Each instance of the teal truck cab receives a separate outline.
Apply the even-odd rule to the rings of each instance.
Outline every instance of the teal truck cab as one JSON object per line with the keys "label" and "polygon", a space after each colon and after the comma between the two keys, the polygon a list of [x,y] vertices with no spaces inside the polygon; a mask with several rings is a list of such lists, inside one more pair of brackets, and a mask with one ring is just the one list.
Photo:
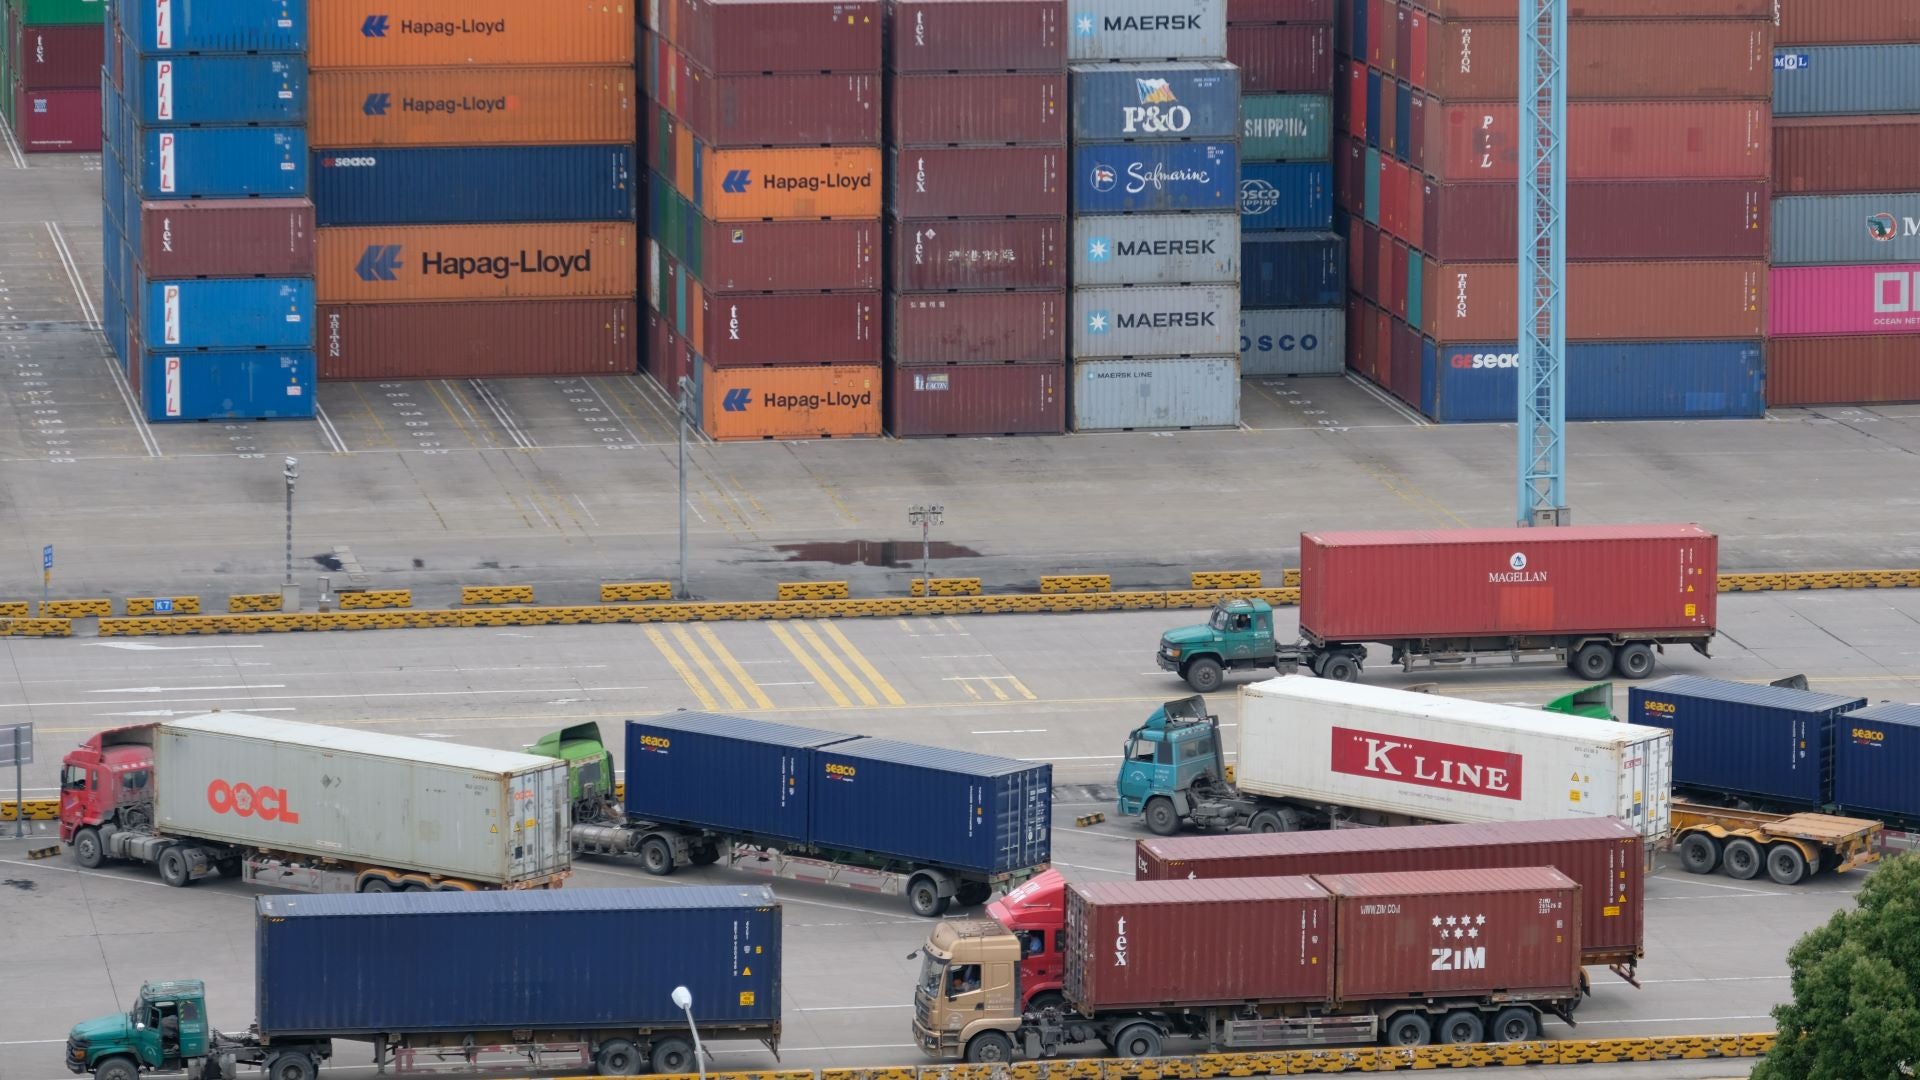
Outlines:
{"label": "teal truck cab", "polygon": [[207,1020],[204,983],[198,979],[145,982],[129,1012],[82,1021],[73,1027],[66,1042],[66,1066],[73,1073],[91,1073],[99,1080],[135,1080],[142,1071],[184,1072],[190,1080],[233,1080],[240,1064],[264,1065],[271,1080],[314,1080],[321,1062],[332,1056],[331,1040],[264,1044],[255,1031],[243,1036],[228,1036],[214,1030]]}
{"label": "teal truck cab", "polygon": [[1358,681],[1366,646],[1354,644],[1323,645],[1312,642],[1276,643],[1270,603],[1256,598],[1233,598],[1220,601],[1213,609],[1207,623],[1171,629],[1162,635],[1155,660],[1160,668],[1177,674],[1198,693],[1210,693],[1221,689],[1227,671],[1273,668],[1280,674],[1290,674],[1303,664],[1317,675],[1342,681]]}
{"label": "teal truck cab", "polygon": [[1159,835],[1174,835],[1185,820],[1201,828],[1245,825],[1259,832],[1291,831],[1299,827],[1296,812],[1284,807],[1262,808],[1256,799],[1242,796],[1232,787],[1221,744],[1217,717],[1208,712],[1204,697],[1196,696],[1163,704],[1129,735],[1118,780],[1118,810],[1124,816],[1144,815],[1149,829]]}

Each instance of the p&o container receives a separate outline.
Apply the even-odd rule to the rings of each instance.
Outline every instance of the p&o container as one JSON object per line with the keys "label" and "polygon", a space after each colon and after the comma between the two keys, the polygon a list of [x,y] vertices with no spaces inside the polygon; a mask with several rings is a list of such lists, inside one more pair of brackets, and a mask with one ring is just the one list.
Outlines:
{"label": "p&o container", "polygon": [[1039,71],[1058,70],[1066,64],[1069,29],[1064,0],[889,0],[891,46],[886,60],[892,73],[919,73]]}
{"label": "p&o container", "polygon": [[1117,61],[1216,60],[1227,55],[1226,0],[1068,0],[1068,59],[1072,61]]}
{"label": "p&o container", "polygon": [[531,224],[379,226],[318,229],[317,289],[328,303],[622,296],[636,293],[635,227],[633,223],[559,223]]}
{"label": "p&o container", "polygon": [[144,274],[136,276],[133,292],[136,299],[138,336],[154,348],[240,348],[311,349],[313,335],[314,283],[309,277],[268,278],[149,280]]}
{"label": "p&o container", "polygon": [[1772,237],[1771,260],[1774,266],[1850,264],[1920,263],[1920,192],[1874,194],[1797,196],[1776,198],[1772,206]]}
{"label": "p&o container", "polygon": [[[1777,376],[1778,343],[1755,341],[1574,342],[1568,345],[1566,363],[1566,409],[1571,420],[1617,420],[1759,418],[1764,413]],[[1496,343],[1421,345],[1419,406],[1430,418],[1443,422],[1515,422],[1518,390],[1518,344],[1512,340]]]}
{"label": "p&o container", "polygon": [[635,371],[638,341],[636,302],[630,297],[579,300],[528,300],[318,305],[315,322],[320,378],[330,380],[425,378],[496,378],[630,373]]}
{"label": "p&o container", "polygon": [[1225,140],[1234,138],[1239,130],[1240,70],[1224,61],[1198,61],[1143,65],[1088,64],[1071,66],[1073,139],[1080,142],[1116,140],[1187,139]]}
{"label": "p&o container", "polygon": [[1631,688],[1627,716],[1634,723],[1669,728],[1673,733],[1675,786],[1709,793],[1778,801],[1793,806],[1817,807],[1829,801],[1833,783],[1835,728],[1846,723],[1846,715],[1867,704],[1864,698],[1741,683],[1676,674]]}
{"label": "p&o container", "polygon": [[1241,303],[1245,308],[1331,307],[1343,302],[1347,269],[1345,243],[1336,234],[1265,231],[1244,233],[1242,242]]}
{"label": "p&o container", "polygon": [[432,68],[368,71],[316,71],[312,77],[315,107],[311,121],[311,140],[314,146],[443,146],[523,144],[598,144],[636,141],[636,99],[633,69],[611,65],[598,67]]}
{"label": "p&o container", "polygon": [[1238,359],[1232,356],[1141,359],[1110,359],[1076,360],[1072,365],[1071,416],[1073,429],[1080,432],[1184,429],[1234,427],[1239,424],[1240,378]]}
{"label": "p&o container", "polygon": [[1780,117],[1861,114],[1899,114],[1920,112],[1920,43],[1829,46],[1791,46],[1774,49],[1773,112]]}
{"label": "p&o container", "polygon": [[983,219],[896,219],[890,223],[893,279],[894,287],[901,292],[937,292],[955,290],[1064,289],[1067,282],[1067,227],[1059,218],[1040,217]]}
{"label": "p&o container", "polygon": [[1168,285],[1235,282],[1241,275],[1241,223],[1238,213],[1096,214],[1073,218],[1074,242],[1073,281],[1080,287],[1110,285]]}
{"label": "p&o container", "polygon": [[310,172],[320,225],[479,224],[545,221],[629,221],[635,217],[636,181],[633,146],[620,144],[592,146],[377,147],[340,148],[313,152]]}
{"label": "p&o container", "polygon": [[814,751],[858,736],[706,713],[683,711],[627,723],[625,754],[627,791],[625,806],[629,818],[802,843],[810,837],[809,807],[822,774],[815,766]]}
{"label": "p&o container", "polygon": [[140,204],[140,212],[128,223],[127,234],[142,267],[154,278],[233,277],[289,277],[311,275],[314,265],[314,205],[306,199],[157,200]]}
{"label": "p&o container", "polygon": [[314,416],[315,357],[311,350],[171,351],[147,348],[135,334],[126,350],[128,381],[140,400],[143,414],[149,422],[198,421],[221,419],[302,419]]}
{"label": "p&o container", "polygon": [[1859,709],[1836,721],[1833,801],[1848,813],[1890,819],[1904,825],[1920,824],[1920,787],[1913,783],[1916,767],[1920,767],[1920,706],[1908,703],[1884,703]]}
{"label": "p&o container", "polygon": [[906,367],[888,364],[886,396],[887,430],[896,437],[984,436],[1064,433],[1067,371],[1061,363],[1041,364],[985,364]]}
{"label": "p&o container", "polygon": [[1770,276],[1773,297],[1769,312],[1769,334],[1776,339],[1801,336],[1920,333],[1920,263],[1886,265],[1859,265],[1774,268]]}
{"label": "p&o container", "polygon": [[[1051,765],[866,737],[819,747],[814,753],[811,805],[811,841],[820,848],[865,852],[991,874],[1013,873],[1050,861]],[[919,812],[899,812],[910,805]]]}
{"label": "p&o container", "polygon": [[888,74],[887,106],[889,143],[896,147],[931,147],[964,144],[1063,143],[1067,136],[1067,80],[1065,74],[1054,72],[1027,72]]}
{"label": "p&o container", "polygon": [[1239,299],[1237,282],[1204,285],[1079,288],[1073,291],[1075,325],[1071,354],[1077,359],[1133,357],[1231,355],[1237,351]]}
{"label": "p&o container", "polygon": [[645,7],[644,24],[687,54],[694,63],[716,75],[805,72],[880,72],[883,53],[883,16],[881,0],[847,0],[837,3],[796,3],[791,0],[660,0]]}
{"label": "p&o container", "polygon": [[1239,205],[1239,156],[1235,142],[1191,142],[1087,143],[1073,147],[1071,203],[1074,214],[1222,210]]}
{"label": "p&o container", "polygon": [[357,2],[314,4],[308,16],[311,64],[317,69],[482,66],[633,64],[635,10],[623,4],[563,3],[532,7],[509,0],[364,0]]}
{"label": "p&o container", "polygon": [[1240,364],[1242,377],[1288,375],[1339,375],[1345,370],[1345,317],[1342,308],[1330,307],[1268,310],[1241,308]]}
{"label": "p&o container", "polygon": [[1063,216],[1067,210],[1067,179],[1061,174],[1066,163],[1065,150],[1059,146],[901,147],[889,151],[893,167],[888,212],[899,218],[990,216]]}

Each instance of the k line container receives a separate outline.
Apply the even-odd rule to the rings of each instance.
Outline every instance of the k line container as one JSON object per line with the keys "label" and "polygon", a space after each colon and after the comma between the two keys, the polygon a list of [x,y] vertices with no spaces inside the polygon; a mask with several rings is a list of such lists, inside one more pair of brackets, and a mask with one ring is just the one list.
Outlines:
{"label": "k line container", "polygon": [[1911,263],[1920,261],[1920,192],[1853,195],[1826,195],[1777,198],[1772,205],[1772,262],[1776,267],[1802,265]]}
{"label": "k line container", "polygon": [[1771,287],[1774,295],[1769,314],[1769,334],[1774,338],[1802,336],[1876,334],[1920,334],[1920,263],[1860,266],[1783,267],[1771,271]]}
{"label": "k line container", "polygon": [[312,275],[314,266],[314,206],[307,199],[259,199],[255,200],[162,200],[145,203],[127,231],[147,274],[157,279],[207,277],[288,277]]}
{"label": "k line container", "polygon": [[1241,228],[1239,215],[1230,213],[1090,215],[1073,218],[1075,252],[1072,279],[1077,287],[1098,286],[1232,283],[1241,277]]}
{"label": "k line container", "polygon": [[889,74],[887,83],[888,143],[897,147],[1022,143],[1061,144],[1067,139],[1067,76],[1058,72],[1002,72],[971,74]]}
{"label": "k line container", "polygon": [[432,146],[540,144],[597,144],[636,141],[634,73],[630,67],[604,66],[559,68],[461,68],[315,72],[311,138],[315,146]]}
{"label": "k line container", "polygon": [[311,63],[315,69],[547,65],[632,64],[634,60],[633,10],[625,5],[575,1],[542,6],[537,11],[511,0],[382,0],[378,2],[321,3],[313,6],[308,19]]}
{"label": "k line container", "polygon": [[1920,334],[1837,337],[1776,338],[1769,342],[1766,387],[1767,404],[1776,406],[1910,402],[1920,400]]}
{"label": "k line container", "polygon": [[1833,800],[1847,813],[1889,819],[1897,824],[1920,823],[1920,789],[1911,782],[1920,759],[1920,706],[1901,703],[1881,703],[1852,712],[1836,724]]}
{"label": "k line container", "polygon": [[704,433],[719,441],[879,436],[881,432],[882,375],[880,366],[847,364],[738,368],[713,368],[696,356],[693,371]]}
{"label": "k line container", "polygon": [[1266,310],[1241,309],[1240,365],[1242,377],[1317,375],[1339,375],[1345,368],[1345,312],[1339,307]]}
{"label": "k line container", "polygon": [[101,91],[96,89],[67,89],[31,90],[15,87],[1,92],[12,94],[17,102],[12,124],[14,135],[21,149],[27,152],[88,152],[101,150],[102,142],[100,127],[101,107]]}
{"label": "k line container", "polygon": [[688,267],[707,289],[714,292],[872,289],[881,284],[882,223],[877,220],[764,221],[720,223],[707,220],[657,175],[647,189],[650,205],[648,235]]}
{"label": "k line container", "polygon": [[[215,713],[157,724],[153,749],[156,774],[154,820],[158,832],[463,878],[488,886],[545,880],[570,866],[568,779],[564,763],[530,755],[234,713]],[[256,788],[276,788],[282,812],[274,819],[240,815],[213,793],[244,778]]]}
{"label": "k line container", "polygon": [[[684,985],[703,1003],[702,1029],[778,1026],[780,1014],[781,906],[766,886],[742,885],[677,889],[549,890],[397,896],[258,897],[256,901],[256,991],[261,1031],[277,1038],[404,1031],[462,1033],[491,1031],[667,1028],[679,1031],[686,1021],[670,1000],[675,986]],[[372,966],[395,968],[375,986],[362,986],[348,972]],[[511,981],[484,977],[496,965],[509,965],[519,974]],[[611,963],[610,958],[646,954],[654,959],[646,963]]]}
{"label": "k line container", "polygon": [[152,348],[235,348],[310,349],[313,341],[314,287],[310,278],[193,279],[155,282],[142,275],[135,282],[139,306],[138,335]]}
{"label": "k line container", "polygon": [[317,282],[320,297],[329,303],[440,300],[544,299],[633,295],[636,291],[635,225],[630,222],[346,227],[318,229]]}
{"label": "k line container", "polygon": [[131,343],[129,382],[140,398],[143,416],[150,422],[229,420],[304,419],[314,416],[314,355],[311,350],[284,352],[267,350],[170,352],[144,349],[136,337]]}
{"label": "k line container", "polygon": [[313,193],[322,226],[409,224],[476,224],[547,221],[626,221],[634,219],[637,179],[631,145],[589,146],[425,148],[360,147],[315,151],[312,156]]}
{"label": "k line container", "polygon": [[[1651,420],[1760,418],[1777,372],[1777,348],[1755,341],[1718,341],[1584,342],[1568,345],[1566,365],[1566,410],[1570,420]],[[1422,388],[1418,405],[1430,418],[1443,422],[1515,422],[1519,389],[1517,342],[1436,345],[1427,341],[1420,357]]]}
{"label": "k line container", "polygon": [[121,6],[114,15],[139,53],[300,53],[308,50],[308,1],[302,0],[143,0]]}
{"label": "k line container", "polygon": [[526,300],[379,304],[319,305],[316,316],[319,377],[326,380],[452,378],[495,378],[633,373],[637,367],[636,301],[623,297],[597,300]]}
{"label": "k line container", "polygon": [[889,70],[900,73],[1058,71],[1066,65],[1068,28],[1065,0],[888,0],[891,45],[887,61]]}
{"label": "k line container", "polygon": [[1067,212],[1067,178],[1061,174],[1068,158],[1064,146],[995,146],[898,149],[889,152],[892,161],[891,192],[887,211],[899,218],[990,216],[1061,216]]}
{"label": "k line container", "polygon": [[[1751,20],[1654,20],[1580,22],[1568,33],[1568,98],[1574,102],[1620,100],[1768,99],[1772,91],[1772,30],[1765,23]],[[1471,21],[1432,19],[1427,30],[1426,78],[1415,85],[1443,101],[1501,101],[1514,99],[1519,91],[1519,28],[1512,9],[1505,17]]]}
{"label": "k line container", "polygon": [[1068,58],[1073,61],[1219,60],[1227,56],[1226,23],[1226,0],[1068,0]]}
{"label": "k line container", "polygon": [[1246,308],[1331,307],[1343,302],[1346,270],[1345,243],[1332,233],[1251,232],[1244,235],[1242,244],[1241,303]]}
{"label": "k line container", "polygon": [[[1766,333],[1768,284],[1765,264],[1757,261],[1659,261],[1572,262],[1568,266],[1568,340],[1621,340],[1758,339]],[[1516,263],[1436,263],[1429,260],[1423,271],[1427,333],[1441,343],[1511,339],[1518,333],[1514,306],[1517,301]]]}
{"label": "k line container", "polygon": [[1867,704],[1864,698],[1734,682],[1676,674],[1630,689],[1627,717],[1633,723],[1668,728],[1673,732],[1675,788],[1776,801],[1791,806],[1817,808],[1831,799],[1835,727],[1847,723],[1847,715]]}
{"label": "k line container", "polygon": [[1195,61],[1140,65],[1086,64],[1069,67],[1072,90],[1073,139],[1079,141],[1178,139],[1233,139],[1238,132],[1241,71],[1225,61]]}
{"label": "k line container", "polygon": [[98,26],[57,26],[20,24],[12,40],[16,43],[15,60],[18,70],[14,73],[19,85],[28,90],[76,87],[90,87],[98,81],[104,58],[104,37]]}
{"label": "k line container", "polygon": [[1237,283],[1223,284],[1074,289],[1073,296],[1075,329],[1072,340],[1073,359],[1136,357],[1215,356],[1237,353],[1239,295]]}
{"label": "k line container", "polygon": [[890,297],[888,358],[898,367],[950,364],[1061,364],[1066,354],[1067,293],[1064,289],[1041,292],[895,293]]}
{"label": "k line container", "polygon": [[138,194],[148,199],[171,198],[305,197],[307,190],[307,145],[305,129],[288,127],[226,127],[143,131],[128,145],[129,153],[121,159],[130,179],[138,179]]}
{"label": "k line container", "polygon": [[1200,142],[1087,143],[1074,146],[1072,154],[1071,205],[1075,214],[1222,210],[1238,206],[1240,166],[1235,142]]}
{"label": "k line container", "polygon": [[1212,357],[1075,361],[1071,366],[1070,416],[1073,429],[1078,432],[1233,427],[1239,424],[1240,374],[1236,357]]}
{"label": "k line container", "polygon": [[1884,146],[1920,144],[1920,114],[1834,117],[1780,117],[1773,123],[1773,190],[1777,195],[1897,191],[1912,183],[1913,173],[1899,157],[1884,152]]}
{"label": "k line container", "polygon": [[624,806],[630,819],[707,829],[723,833],[802,843],[809,838],[809,807],[822,774],[814,767],[816,750],[857,736],[706,713],[683,711],[626,723],[625,770],[629,793]]}
{"label": "k line container", "polygon": [[874,73],[747,75],[715,76],[696,67],[687,56],[655,35],[646,36],[646,96],[684,122],[694,135],[712,147],[813,146],[837,143],[878,144],[881,124],[881,75]]}
{"label": "k line container", "polygon": [[132,122],[151,127],[227,124],[300,125],[306,123],[308,110],[308,73],[305,59],[297,54],[228,55],[157,55],[128,58],[122,108],[127,109]]}
{"label": "k line container", "polygon": [[[1763,259],[1768,251],[1769,184],[1764,180],[1691,181],[1595,181],[1571,182],[1567,187],[1567,255],[1575,260],[1650,259]],[[1507,261],[1518,248],[1517,215],[1507,212],[1517,205],[1518,185],[1503,183],[1444,183],[1421,181],[1421,230],[1411,238],[1421,250],[1439,260],[1454,262]]]}
{"label": "k line container", "polygon": [[1779,116],[1909,113],[1920,112],[1920,44],[1776,47],[1774,58],[1773,112]]}
{"label": "k line container", "polygon": [[1068,222],[1060,217],[980,219],[896,219],[890,222],[893,286],[899,292],[1022,289],[1064,289],[1067,284]]}
{"label": "k line container", "polygon": [[1241,154],[1245,162],[1296,160],[1328,160],[1332,144],[1332,100],[1327,94],[1245,94],[1241,99]]}
{"label": "k line container", "polygon": [[1332,29],[1330,25],[1287,24],[1283,25],[1237,25],[1229,27],[1227,59],[1243,71],[1243,89],[1250,93],[1285,92],[1321,93],[1331,86],[1333,75]]}
{"label": "k line container", "polygon": [[[812,842],[823,849],[881,854],[907,863],[951,867],[992,875],[1012,874],[1046,865],[1051,858],[1052,765],[881,739],[865,737],[821,747],[814,752],[811,810]],[[918,813],[898,812],[908,806],[920,808]]]}
{"label": "k line container", "polygon": [[989,436],[1030,434],[1053,435],[1064,434],[1068,369],[1062,364],[996,364],[913,368],[889,365],[887,369],[886,406],[888,432],[897,437]]}
{"label": "k line container", "polygon": [[1889,5],[1871,0],[1827,0],[1823,3],[1789,2],[1775,3],[1776,41],[1783,46],[1920,41],[1920,10],[1904,5]]}
{"label": "k line container", "polygon": [[1243,229],[1254,231],[1282,229],[1323,231],[1331,229],[1334,198],[1332,168],[1328,162],[1249,163],[1242,164],[1239,197]]}
{"label": "k line container", "polygon": [[[1769,111],[1765,102],[1576,102],[1568,105],[1567,169],[1570,180],[1619,179],[1764,179],[1770,166]],[[1512,103],[1440,105],[1429,99],[1425,111],[1424,160],[1426,173],[1442,181],[1516,181],[1519,146],[1518,111]]]}
{"label": "k line container", "polygon": [[700,213],[714,221],[806,220],[824,218],[877,218],[882,214],[881,152],[875,147],[833,147],[791,149],[711,150],[696,141],[686,178],[674,177],[677,189],[692,199]]}
{"label": "k line container", "polygon": [[882,69],[883,17],[881,0],[846,0],[840,3],[800,3],[778,0],[649,0],[644,12],[645,25],[674,44],[704,69],[720,75],[796,72],[876,72]]}

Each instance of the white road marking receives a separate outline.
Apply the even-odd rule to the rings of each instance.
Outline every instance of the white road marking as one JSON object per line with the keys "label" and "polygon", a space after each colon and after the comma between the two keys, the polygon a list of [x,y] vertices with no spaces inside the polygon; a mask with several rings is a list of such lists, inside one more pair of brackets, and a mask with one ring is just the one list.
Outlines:
{"label": "white road marking", "polygon": [[251,685],[238,684],[234,685],[188,686],[157,686],[114,688],[85,691],[89,693],[152,693],[186,691],[209,691],[279,689],[286,688],[286,684],[267,684]]}
{"label": "white road marking", "polygon": [[973,731],[969,733],[973,735],[1000,735],[1015,734],[1044,733],[1049,729],[992,729]]}
{"label": "white road marking", "polygon": [[[800,1008],[793,1011],[801,1013],[848,1011],[862,1011],[908,1009],[915,1007],[912,1002],[897,1004],[832,1006]],[[61,1040],[45,1040],[49,1042],[57,1042]]]}
{"label": "white road marking", "polygon": [[[199,715],[198,711],[190,710],[156,709],[105,713],[96,715],[102,717],[152,717],[167,718],[175,716]],[[250,713],[283,712],[298,711],[295,707],[271,707],[267,708],[249,708]]]}
{"label": "white road marking", "polygon": [[265,645],[255,644],[171,645],[157,645],[140,642],[120,641],[86,642],[87,647],[104,647],[132,651],[177,651],[231,649],[263,649]]}

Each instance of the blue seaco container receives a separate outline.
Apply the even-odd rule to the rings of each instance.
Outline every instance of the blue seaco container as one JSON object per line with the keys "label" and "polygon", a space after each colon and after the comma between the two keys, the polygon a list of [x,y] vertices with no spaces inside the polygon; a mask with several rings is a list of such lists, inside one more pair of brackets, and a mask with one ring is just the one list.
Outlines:
{"label": "blue seaco container", "polygon": [[1674,786],[1724,796],[1748,797],[1790,807],[1819,807],[1831,801],[1833,777],[1833,728],[1866,703],[1862,698],[1680,675],[1630,687],[1627,721],[1673,730]]}
{"label": "blue seaco container", "polygon": [[[1662,342],[1573,343],[1568,347],[1566,400],[1569,420],[1737,419],[1764,416],[1764,345],[1758,341],[1670,341]],[[1435,345],[1430,339],[1423,344],[1421,411],[1440,422],[1514,422],[1518,398],[1518,343]]]}
{"label": "blue seaco container", "polygon": [[634,220],[636,212],[636,181],[633,147],[628,145],[446,148],[345,148],[313,151],[310,172],[318,226]]}

